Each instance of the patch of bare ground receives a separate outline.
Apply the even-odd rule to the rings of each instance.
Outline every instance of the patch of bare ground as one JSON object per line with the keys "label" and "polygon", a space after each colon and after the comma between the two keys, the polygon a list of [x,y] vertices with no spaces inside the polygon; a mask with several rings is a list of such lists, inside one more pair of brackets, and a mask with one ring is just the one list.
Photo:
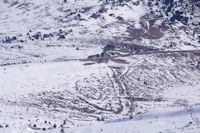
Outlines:
{"label": "patch of bare ground", "polygon": [[152,27],[150,27],[147,33],[144,34],[144,38],[149,39],[158,39],[164,36],[163,35],[163,34],[160,30],[160,28]]}
{"label": "patch of bare ground", "polygon": [[84,65],[86,65],[87,66],[88,65],[92,65],[96,63],[84,63]]}
{"label": "patch of bare ground", "polygon": [[87,6],[89,7],[85,7],[81,8],[85,11],[82,12],[87,12],[91,10],[91,9],[95,7],[93,6]]}
{"label": "patch of bare ground", "polygon": [[129,41],[130,40],[141,40],[142,38],[149,39],[158,39],[162,37],[163,37],[163,33],[161,32],[160,28],[156,27],[149,27],[149,29],[147,31],[143,28],[137,29],[133,28],[129,28],[127,31],[130,35]]}
{"label": "patch of bare ground", "polygon": [[200,58],[200,53],[198,52],[196,52],[192,53],[196,56],[199,56]]}
{"label": "patch of bare ground", "polygon": [[[148,15],[146,15],[142,17],[140,22],[141,28],[138,29],[133,26],[135,25],[129,25],[128,29],[127,27],[127,32],[128,32],[130,36],[129,35],[129,40],[141,40],[142,38],[149,39],[157,39],[162,38],[164,34],[162,33],[164,32],[161,32],[166,30],[165,23],[160,24],[162,25],[156,26],[155,23],[158,19],[154,18],[150,18],[150,16]],[[134,20],[133,23],[135,23]]]}
{"label": "patch of bare ground", "polygon": [[117,63],[124,64],[128,64],[130,63],[125,60],[121,59],[111,58],[110,60]]}

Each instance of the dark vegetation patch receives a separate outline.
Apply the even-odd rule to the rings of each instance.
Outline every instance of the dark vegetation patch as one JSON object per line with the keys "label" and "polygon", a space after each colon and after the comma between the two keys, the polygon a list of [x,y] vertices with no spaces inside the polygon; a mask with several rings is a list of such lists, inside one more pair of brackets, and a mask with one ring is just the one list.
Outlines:
{"label": "dark vegetation patch", "polygon": [[9,48],[15,49],[19,49],[19,50],[23,49],[23,46],[18,45],[14,45]]}
{"label": "dark vegetation patch", "polygon": [[107,12],[108,9],[103,6],[101,6],[101,7],[97,12],[93,13],[90,17],[94,19],[96,19],[100,17],[101,15],[102,14],[106,12]]}
{"label": "dark vegetation patch", "polygon": [[4,37],[6,38],[1,41],[4,43],[11,43],[17,40],[17,37],[15,36],[11,37],[7,36],[8,37]]}
{"label": "dark vegetation patch", "polygon": [[171,22],[175,22],[175,20],[179,21],[186,25],[188,22],[189,18],[184,16],[183,17],[183,12],[179,11],[176,11],[170,19]]}
{"label": "dark vegetation patch", "polygon": [[117,16],[117,18],[119,21],[123,21],[125,19],[123,17],[119,16]]}
{"label": "dark vegetation patch", "polygon": [[10,5],[10,7],[14,6],[20,3],[17,1],[14,2],[13,1]]}
{"label": "dark vegetation patch", "polygon": [[24,3],[26,2],[23,3],[18,5],[17,8],[26,7],[30,5],[30,3]]}
{"label": "dark vegetation patch", "polygon": [[94,13],[89,17],[96,19],[100,17],[100,14]]}
{"label": "dark vegetation patch", "polygon": [[123,57],[124,55],[119,54],[118,51],[122,52],[126,52],[127,54],[125,56],[128,56],[134,54],[132,53],[136,54],[152,52],[158,51],[159,50],[153,47],[147,46],[143,46],[136,44],[123,43],[115,42],[108,42],[108,43],[103,49],[102,53],[100,54],[92,55],[88,56],[87,60],[92,61],[94,61],[98,63],[108,62],[106,61],[111,60],[118,63],[125,64],[126,64],[130,63],[125,60],[121,59],[117,59],[115,58],[119,56]]}
{"label": "dark vegetation patch", "polygon": [[43,34],[40,32],[32,33],[31,29],[27,34],[27,36],[28,36],[30,40],[34,41],[35,40],[42,40],[49,39],[55,37],[57,37],[58,40],[63,39],[65,39],[67,35],[71,33],[72,31],[73,33],[72,29],[67,31],[65,31],[61,29],[60,29],[56,32],[55,32],[47,34],[48,33]]}
{"label": "dark vegetation patch", "polygon": [[79,12],[84,13],[90,11],[93,7],[94,6],[89,6],[91,7],[87,7],[81,8],[83,9]]}
{"label": "dark vegetation patch", "polygon": [[0,122],[0,128],[8,128],[9,126],[10,125],[3,123],[2,125]]}
{"label": "dark vegetation patch", "polygon": [[152,99],[141,97],[127,97],[127,99],[128,99],[135,102],[135,101],[140,102],[151,102],[149,101],[159,102],[163,101],[162,98],[158,98]]}
{"label": "dark vegetation patch", "polygon": [[7,66],[19,64],[24,64],[31,63],[31,61],[23,61],[19,62],[12,62],[4,63],[0,64],[0,66]]}
{"label": "dark vegetation patch", "polygon": [[122,52],[124,51],[125,53],[126,51],[129,52],[139,53],[142,52],[152,52],[160,50],[159,49],[149,46],[144,46],[136,44],[126,43],[116,43],[116,46],[118,49],[119,47]]}

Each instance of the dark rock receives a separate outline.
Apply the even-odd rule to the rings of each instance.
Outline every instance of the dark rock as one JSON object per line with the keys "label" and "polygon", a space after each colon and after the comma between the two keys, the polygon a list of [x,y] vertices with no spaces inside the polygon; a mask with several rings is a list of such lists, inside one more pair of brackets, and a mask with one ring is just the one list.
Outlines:
{"label": "dark rock", "polygon": [[105,46],[103,51],[105,52],[106,51],[110,50],[114,50],[115,46],[113,44],[109,44]]}
{"label": "dark rock", "polygon": [[100,121],[100,119],[101,118],[97,117],[97,121]]}
{"label": "dark rock", "polygon": [[41,32],[38,32],[32,36],[34,38],[38,40],[40,37],[41,39]]}
{"label": "dark rock", "polygon": [[99,17],[101,17],[99,16],[101,15],[94,13],[89,17],[96,19]]}
{"label": "dark rock", "polygon": [[17,37],[14,36],[12,39],[13,41],[18,39],[17,38]]}
{"label": "dark rock", "polygon": [[117,16],[117,19],[121,21],[123,20],[123,17]]}
{"label": "dark rock", "polygon": [[55,124],[54,123],[53,128],[56,128],[58,126]]}
{"label": "dark rock", "polygon": [[76,19],[80,19],[81,17],[80,13],[79,15],[78,13],[76,17],[74,18]]}
{"label": "dark rock", "polygon": [[64,35],[60,35],[59,38],[60,39],[65,39],[65,36]]}
{"label": "dark rock", "polygon": [[148,84],[145,80],[144,83],[145,85],[149,85]]}
{"label": "dark rock", "polygon": [[113,17],[115,15],[112,13],[108,15],[111,16]]}

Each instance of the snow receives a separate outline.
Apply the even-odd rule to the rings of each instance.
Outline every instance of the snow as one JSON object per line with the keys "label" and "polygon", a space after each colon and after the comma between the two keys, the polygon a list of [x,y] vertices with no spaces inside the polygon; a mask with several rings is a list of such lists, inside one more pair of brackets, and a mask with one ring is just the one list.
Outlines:
{"label": "snow", "polygon": [[[68,62],[57,62],[53,63],[33,64],[24,65],[12,66],[4,67],[0,69],[0,84],[1,88],[0,97],[10,97],[17,99],[21,96],[25,96],[30,93],[35,93],[43,91],[61,91],[64,89],[69,88],[69,89],[74,87],[74,81],[77,81],[83,78],[83,77],[91,75],[93,73],[98,73],[101,69],[105,69],[103,64],[100,66],[93,65],[91,66],[85,66],[83,62],[75,61],[70,61]],[[99,68],[102,66],[104,68]]]}
{"label": "snow", "polygon": [[[89,17],[94,13],[98,14],[98,10],[101,9],[101,2],[87,0],[74,2],[74,0],[70,0],[65,4],[62,3],[62,1],[49,1],[45,0],[45,1],[40,0],[34,1],[30,0],[26,0],[27,6],[18,7],[19,4],[13,6],[8,8],[4,3],[0,11],[4,14],[1,17],[1,25],[0,23],[1,33],[6,35],[12,34],[16,34],[21,33],[24,37],[30,29],[34,31],[38,30],[43,33],[46,32],[52,32],[53,28],[64,27],[72,28],[74,32],[73,31],[72,35],[78,37],[84,30],[92,32],[89,34],[103,34],[98,31],[102,30],[102,26],[109,25],[114,23],[118,21],[116,17],[120,16],[124,18],[125,22],[130,20],[136,22],[136,26],[138,27],[140,18],[145,15],[147,11],[141,3],[138,5],[134,5],[130,4],[122,7],[115,7],[111,9],[111,5],[107,5],[104,7],[107,11],[101,15],[97,20]],[[73,15],[69,15],[66,17],[67,13],[63,12],[69,10],[67,9],[73,10],[74,8],[75,14]],[[81,9],[82,10],[89,7],[93,8],[85,13],[81,13]],[[81,21],[74,19],[78,13],[84,21]],[[69,23],[64,23],[60,22],[60,19],[67,22]],[[113,31],[117,34],[122,34],[118,32],[120,29],[117,31]],[[115,17],[108,16],[113,13]],[[43,29],[48,29],[48,30],[43,32]],[[122,26],[115,26],[115,28],[120,27]],[[19,3],[23,3],[23,1],[19,1]],[[104,34],[108,34],[105,31]]]}
{"label": "snow", "polygon": [[177,103],[178,104],[193,105],[195,105],[198,100],[199,102],[200,94],[199,96],[200,92],[199,93],[200,89],[200,85],[199,82],[196,83],[192,83],[192,85],[190,84],[187,85],[175,86],[167,88],[166,92],[163,94],[166,94],[162,97],[168,97],[168,99],[174,101],[172,100],[177,99],[177,96],[179,96],[179,100],[180,99],[184,99],[186,101],[184,102],[183,100],[181,104],[181,100],[180,101],[180,104],[178,100]]}
{"label": "snow", "polygon": [[[108,123],[84,127],[80,127],[68,129],[66,129],[62,130],[66,133],[111,133],[109,132],[116,133],[131,133],[135,132],[140,133],[153,133],[157,132],[166,133],[174,132],[179,133],[197,133],[200,131],[199,127],[200,111],[200,107],[196,106],[188,109],[187,108],[175,109],[171,109],[159,110],[143,114],[135,115],[132,119],[128,118],[117,119]],[[43,133],[44,131],[34,131],[27,128],[20,130],[20,133],[31,133],[33,132],[38,133]],[[4,129],[0,129],[0,131],[1,131],[5,133],[16,133],[19,131],[13,131],[12,128],[6,128]],[[47,133],[60,133],[62,129],[56,129],[52,130],[46,131],[44,132]]]}
{"label": "snow", "polygon": [[[124,57],[117,57],[102,63],[87,60],[88,56],[92,55],[101,54],[104,46],[111,42],[119,44],[123,42],[145,46],[149,46],[161,50],[195,50],[199,48],[197,35],[193,35],[193,30],[194,26],[185,26],[180,22],[176,22],[166,30],[161,28],[159,29],[163,34],[162,38],[154,39],[141,37],[131,40],[137,33],[130,34],[129,31],[134,29],[143,30],[147,33],[152,34],[149,29],[153,27],[159,28],[166,17],[155,19],[153,14],[148,17],[150,10],[143,2],[133,0],[121,6],[101,2],[88,0],[79,1],[69,0],[65,3],[61,0],[19,0],[19,3],[14,4],[15,0],[6,3],[0,2],[0,103],[0,125],[4,125],[8,124],[10,128],[0,128],[0,133],[60,133],[62,123],[66,133],[108,133],[112,132],[117,133],[152,133],[166,133],[175,132],[198,133],[199,129],[200,109],[199,105],[200,95],[200,76],[199,69],[197,65],[200,59],[198,54],[190,53],[163,53],[135,55]],[[35,123],[39,129],[51,127],[56,124],[58,128],[45,131],[29,129]],[[10,43],[5,43],[6,37],[17,37]],[[37,39],[32,36],[40,32],[42,36]],[[119,51],[111,51],[127,55],[129,52]],[[151,18],[156,21],[152,27]],[[102,118],[106,121],[97,121],[97,118]],[[51,36],[43,39],[43,35],[49,35]],[[153,7],[153,11],[161,7]],[[98,17],[90,17],[95,13]],[[63,124],[64,120],[68,121],[66,125]],[[59,37],[64,34],[63,40]],[[131,120],[129,116],[134,116]],[[160,2],[158,6],[162,6]]]}

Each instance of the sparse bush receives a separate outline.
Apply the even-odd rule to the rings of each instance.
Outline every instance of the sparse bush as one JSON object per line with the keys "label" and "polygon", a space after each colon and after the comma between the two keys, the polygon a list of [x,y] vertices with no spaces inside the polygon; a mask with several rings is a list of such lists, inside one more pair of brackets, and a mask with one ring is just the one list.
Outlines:
{"label": "sparse bush", "polygon": [[97,121],[100,121],[100,119],[101,118],[97,117]]}
{"label": "sparse bush", "polygon": [[54,123],[53,128],[56,128],[58,126],[55,124]]}

